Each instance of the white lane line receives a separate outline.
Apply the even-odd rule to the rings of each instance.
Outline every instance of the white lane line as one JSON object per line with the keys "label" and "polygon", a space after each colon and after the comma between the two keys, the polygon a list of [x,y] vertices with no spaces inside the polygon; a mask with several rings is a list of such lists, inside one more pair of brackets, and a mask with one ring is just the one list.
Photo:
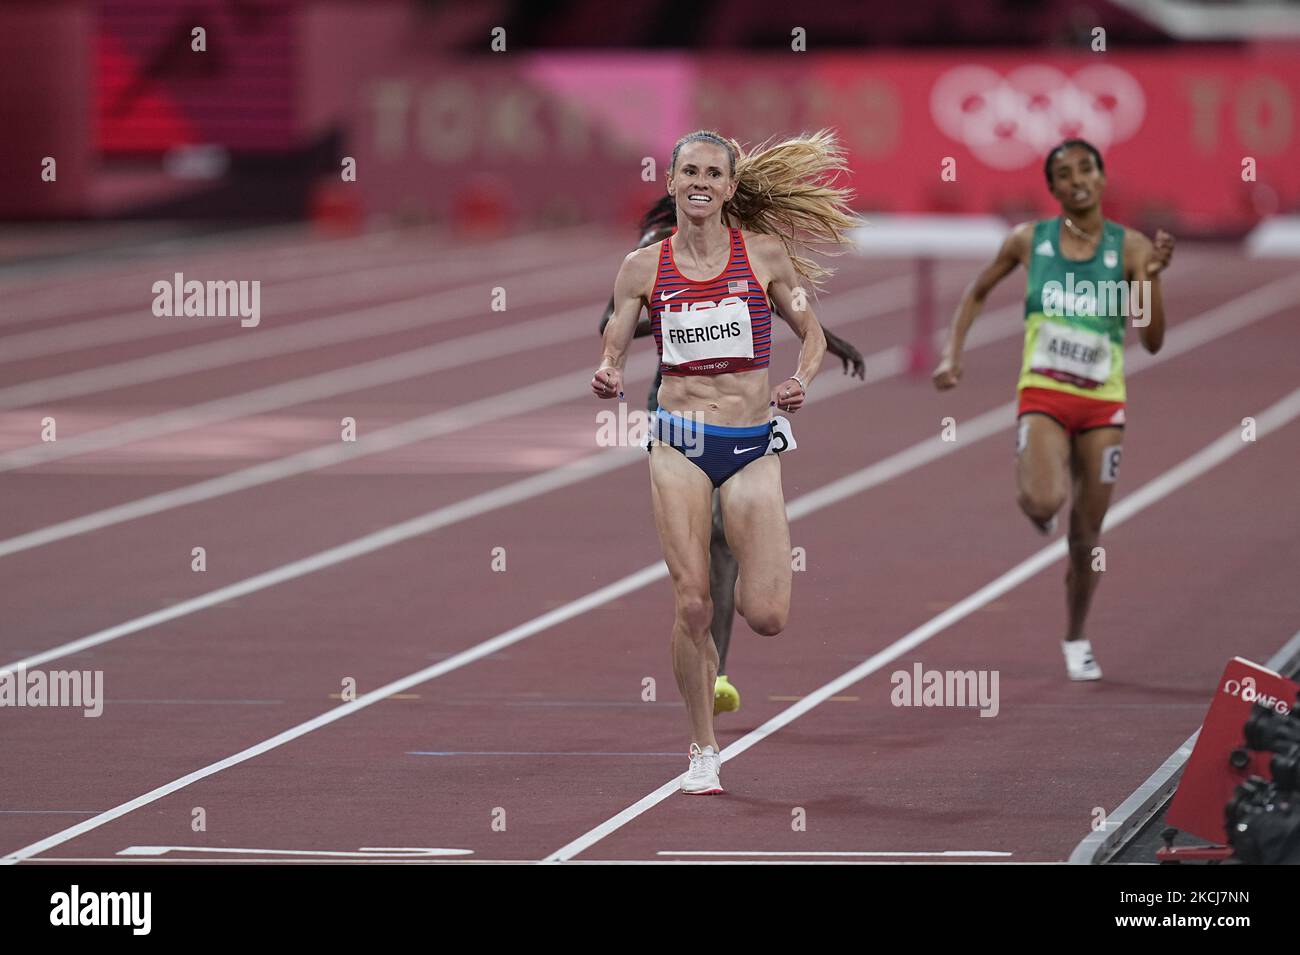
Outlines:
{"label": "white lane line", "polygon": [[[554,287],[541,280],[555,276],[553,250],[529,258],[510,257],[508,272],[498,266],[491,283],[462,266],[454,270],[422,262],[342,274],[338,284],[317,278],[262,287],[262,324],[257,330],[237,328],[238,318],[155,317],[150,309],[153,297],[149,284],[142,284],[140,305],[124,313],[0,337],[0,364],[134,340],[223,328],[235,338],[202,344],[29,382],[0,391],[0,407],[11,407],[85,393],[76,389],[120,387],[121,383],[136,384],[177,375],[318,345],[303,337],[305,328],[326,335],[321,345],[483,315],[488,285],[526,283],[544,297],[530,297],[529,307],[567,294],[593,276],[589,265],[559,274]],[[282,316],[304,314],[323,309],[334,312],[370,298],[389,298],[386,302],[324,318],[280,324]],[[454,288],[430,288],[451,278],[457,282]],[[162,369],[149,369],[149,361],[162,362]]]}
{"label": "white lane line", "polygon": [[552,470],[474,496],[237,582],[0,667],[9,670],[34,667],[194,613],[243,596],[322,570],[500,508],[609,471],[641,459],[634,456],[635,449],[621,449],[592,455]]}
{"label": "white lane line", "polygon": [[319,865],[327,863],[332,866],[345,865],[385,865],[402,866],[419,865],[514,864],[529,863],[534,860],[482,860],[465,857],[386,857],[370,856],[353,858],[343,857],[322,858],[259,856],[226,858],[218,856],[195,856],[180,858],[154,857],[108,857],[48,858],[26,860],[29,864],[46,863],[67,864],[71,863],[164,865],[237,865],[241,866],[256,865]]}
{"label": "white lane line", "polygon": [[[430,666],[394,681],[243,750],[0,858],[0,863],[11,864],[46,851],[234,765],[238,765],[365,708],[490,655],[668,576],[666,565],[660,561]],[[1062,538],[888,648],[791,707],[723,751],[723,759],[732,758],[817,705],[1013,587],[1065,554],[1066,546]],[[1240,431],[1234,430],[1118,503],[1107,518],[1106,527],[1113,528],[1241,449]],[[678,778],[673,779],[635,804],[548,857],[547,862],[571,858],[677,790]],[[1257,439],[1264,437],[1300,414],[1300,389],[1257,416]],[[901,459],[914,453],[915,447],[895,456]],[[390,535],[391,530],[370,537]],[[954,443],[939,442],[952,449]]]}
{"label": "white lane line", "polygon": [[577,752],[539,751],[408,751],[406,755],[426,757],[515,757],[534,758],[577,757],[581,758],[596,757],[630,758],[651,757],[668,757],[680,759],[681,751],[663,752],[603,752],[581,751]]}
{"label": "white lane line", "polygon": [[[445,508],[377,533],[283,567],[175,606],[134,620],[110,629],[12,664],[6,665],[3,669],[16,669],[21,666],[32,667],[46,661],[104,643],[122,636],[207,607],[247,592],[252,592],[342,561],[407,538],[415,535],[408,532],[421,526],[427,519],[449,510]],[[406,678],[414,682],[400,681],[347,705],[354,708],[371,703],[397,692],[401,692],[410,687],[496,651],[539,631],[528,628],[542,623],[540,630],[563,621],[646,585],[667,575],[666,565],[660,561],[565,606],[533,620],[474,648],[452,657],[439,664]],[[820,496],[818,506],[822,507],[888,479],[894,470],[904,473],[908,469],[905,462],[916,459],[923,463],[937,455],[926,447],[937,443],[943,445],[938,454],[954,452],[960,445],[932,439],[914,446],[863,471],[872,471],[872,478],[855,482],[832,482],[839,486],[836,493]],[[111,813],[123,814],[140,805],[146,804],[209,774],[236,763],[224,761],[218,764],[184,778],[175,784],[175,789],[160,788],[136,801],[109,811],[101,821],[89,820],[91,829],[117,817]],[[555,478],[554,473],[546,473],[489,493],[451,507],[460,508],[471,502],[481,502],[484,498],[515,495],[509,499],[523,499],[518,496],[521,486],[538,484]],[[959,447],[968,447],[977,442],[970,440],[971,431],[979,431],[978,423],[982,419],[990,423],[995,422],[995,415],[1004,414],[1014,405],[1010,403],[965,424],[963,431],[965,438]],[[336,719],[338,711],[333,711],[286,732],[292,734],[302,735],[316,728],[317,721],[324,720],[318,724],[323,725]],[[816,508],[802,509],[801,497],[790,503],[791,521]],[[228,759],[239,762],[263,752],[255,747]],[[281,734],[266,747],[271,748],[298,736]],[[1195,345],[1186,345],[1182,349],[1166,348],[1163,353],[1165,360]],[[1216,308],[1201,319],[1202,326],[1209,318],[1221,318],[1220,310]],[[80,833],[69,830],[50,838],[65,841],[58,836],[73,837]],[[43,842],[35,844],[30,855],[50,847]],[[594,463],[593,459],[573,463],[573,467],[582,467]],[[898,361],[902,362],[902,349],[897,347]],[[609,459],[614,455],[606,454],[594,457]],[[896,459],[898,463],[891,468],[888,461]],[[359,544],[364,548],[357,553],[352,553]],[[1185,337],[1200,342],[1194,334]],[[395,533],[396,537],[391,542],[386,540]],[[657,795],[652,793],[643,803]],[[1148,367],[1156,362],[1151,362],[1142,367]],[[676,780],[666,786],[676,785]],[[654,803],[648,803],[646,809]],[[1229,328],[1238,327],[1230,324]]]}
{"label": "white lane line", "polygon": [[85,857],[66,858],[50,857],[26,860],[29,864],[46,863],[65,864],[82,863],[105,864],[183,865],[240,865],[319,865],[327,862],[331,865],[394,865],[509,864],[529,863],[534,860],[483,860],[464,857],[389,857],[375,856],[318,858],[289,856],[285,857],[257,856],[227,858],[204,855],[180,858],[156,857],[149,856]]}
{"label": "white lane line", "polygon": [[712,851],[690,850],[677,851],[659,850],[657,856],[692,857],[784,858],[821,857],[848,858],[931,858],[954,857],[986,857],[1009,858],[1014,854],[1010,852],[979,850],[966,851],[954,850],[932,851],[732,851]]}
{"label": "white lane line", "polygon": [[[0,558],[89,532],[369,456],[489,422],[548,407],[579,397],[583,375],[591,370],[587,366],[564,375],[420,417],[365,434],[354,443],[334,442],[184,486],[116,505],[0,541]],[[654,356],[641,355],[628,363],[628,380],[647,379]]]}
{"label": "white lane line", "polygon": [[[87,299],[102,305],[105,295],[121,291],[138,279],[146,265],[153,262],[171,262],[151,250],[167,248],[167,242],[132,247],[124,256],[115,249],[106,255],[101,249],[34,263],[0,265],[0,298],[12,309],[32,309],[39,312],[34,318],[47,317],[38,308],[62,305],[73,299]],[[189,254],[216,253],[222,261],[237,262],[240,255],[255,255],[266,262],[275,257],[276,251],[302,258],[305,253],[322,251],[319,242],[309,248],[302,233],[283,230],[277,235],[267,230],[258,241],[246,233],[237,237],[228,233],[190,237],[182,242],[182,250]],[[255,240],[240,243],[239,238]],[[5,314],[0,323],[10,319]]]}
{"label": "white lane line", "polygon": [[[1009,402],[960,424],[960,442],[945,442],[936,437],[919,443],[892,456],[828,484],[788,504],[787,511],[791,520],[860,492],[961,448],[968,447],[1000,431],[1013,417],[1016,402]],[[1138,361],[1136,345],[1126,350],[1126,360],[1130,367],[1129,375],[1138,373],[1238,329],[1269,314],[1260,307],[1229,308],[1223,306],[1212,309],[1180,326],[1178,337],[1169,342],[1157,355]],[[5,666],[9,670],[22,666],[32,668],[55,659],[104,643],[175,617],[159,617],[158,614],[173,613],[182,608],[189,608],[186,613],[204,609],[214,604],[203,602],[211,597],[210,593],[156,612],[35,654]],[[546,472],[467,500],[461,504],[470,504],[490,495],[502,495],[491,499],[513,503],[585,479],[587,474],[574,468],[586,462],[575,462],[550,472]],[[295,466],[309,471],[308,465],[318,462],[328,454],[338,453],[337,446],[332,445],[245,470],[232,475],[156,496],[181,495],[192,489],[201,489],[206,498],[240,488],[220,484],[230,478],[238,480],[242,474],[254,483],[264,483],[278,478],[266,475],[266,469],[273,475],[278,473],[274,469],[283,462],[296,460]],[[819,388],[820,397],[829,397],[847,390],[901,373],[908,365],[910,352],[902,346],[895,346],[867,357],[865,380],[859,383],[854,379],[836,378]],[[6,541],[0,542],[0,556],[94,529],[90,523],[97,515],[89,516]],[[1005,337],[1001,309],[996,321],[989,321],[981,331],[977,325],[968,341],[968,347]],[[607,454],[585,459],[589,463],[601,459],[610,462],[591,473],[599,473],[633,463],[640,458],[617,457]],[[142,501],[112,509],[99,514],[117,513],[93,526],[105,526],[142,515],[129,513],[129,509]],[[253,589],[259,590],[280,582],[274,570],[231,586],[235,587],[263,579],[271,581]],[[540,389],[548,387],[567,388],[566,376],[531,387]],[[629,369],[637,368],[639,362],[653,363],[653,356],[639,356],[628,364]],[[319,554],[293,563],[285,567],[308,566]],[[419,524],[428,514],[394,526],[398,528]],[[558,477],[557,483],[542,482],[549,475],[556,475],[561,470],[566,477]],[[522,497],[505,496],[510,490],[527,488]],[[475,516],[485,512],[471,507],[461,512],[467,516]],[[169,498],[166,506],[178,506],[191,501]],[[516,392],[508,406],[529,398]],[[486,413],[493,414],[491,403],[501,399],[485,399]],[[388,440],[405,442],[409,431]],[[153,513],[166,508],[160,504],[144,513]],[[452,427],[456,419],[448,418],[442,427]],[[323,553],[348,553],[337,547]],[[292,579],[303,574],[296,573],[283,579]],[[428,427],[439,427],[438,423],[428,422]],[[368,548],[360,553],[368,553],[377,548]],[[462,408],[458,413],[463,417],[467,412]],[[431,513],[437,514],[449,509],[445,508]],[[226,593],[228,587],[214,593]],[[218,603],[229,597],[223,597],[213,602]],[[330,566],[338,560],[321,565]],[[528,399],[535,402],[543,399],[539,398]],[[406,536],[399,536],[397,540],[405,540]],[[494,503],[493,507],[507,505]],[[1013,305],[1004,311],[1012,311]]]}
{"label": "white lane line", "polygon": [[[149,383],[271,357],[376,337],[473,317],[487,312],[487,287],[463,286],[351,311],[328,318],[296,322],[283,328],[234,329],[230,337],[0,388],[0,410],[18,408]],[[553,269],[540,269],[532,275],[546,274],[557,280],[550,293],[539,298],[542,302],[567,297],[575,289],[590,288],[595,298],[595,287],[581,283],[593,275],[589,265],[558,272]],[[146,312],[136,319],[142,324],[156,322],[180,329],[195,328],[194,322],[213,323],[214,319],[156,318]],[[513,275],[501,281],[529,281],[531,275]],[[7,355],[6,343],[0,340],[0,355]],[[592,308],[588,307],[582,312],[589,317]]]}
{"label": "white lane line", "polygon": [[[4,665],[0,670],[29,669],[216,605],[315,572],[355,558],[625,466],[644,462],[640,449],[623,448],[601,452],[473,496],[337,546],[199,596]],[[823,398],[860,385],[856,380],[841,378],[820,389]],[[519,393],[509,403],[503,395],[482,402],[486,407],[507,403],[512,413],[517,413]],[[906,367],[906,350],[899,348],[889,350],[897,373]],[[467,418],[464,411],[445,419],[447,427],[460,427]],[[644,354],[633,361],[650,367],[656,357]],[[544,382],[522,392],[537,390],[554,382]],[[572,388],[572,379],[567,379],[562,387]],[[952,450],[954,445],[935,441]],[[873,370],[868,366],[868,381]]]}
{"label": "white lane line", "polygon": [[[679,859],[601,860],[595,861],[573,860],[565,864],[571,866],[730,866],[899,866],[934,865],[930,860],[895,860],[819,859],[813,858],[801,861],[790,859]],[[44,857],[22,860],[27,865],[87,863],[93,864],[196,865],[275,865],[286,866],[319,865],[323,860],[289,857],[191,857],[187,858],[119,857]],[[336,858],[328,860],[330,865],[442,866],[538,864],[536,859],[479,859],[467,857],[435,858],[372,858]],[[955,857],[946,864],[954,866],[988,864],[977,861],[965,861]],[[1026,863],[1008,860],[999,865],[1050,865],[1055,863]]]}
{"label": "white lane line", "polygon": [[116,853],[120,857],[162,857],[172,852],[188,852],[208,854],[240,854],[270,856],[299,856],[345,858],[391,858],[406,859],[472,855],[474,850],[455,848],[396,847],[362,847],[354,851],[334,850],[310,850],[190,846],[130,846]]}
{"label": "white lane line", "polygon": [[[1295,295],[1300,293],[1300,276],[1291,276],[1209,310],[1177,326],[1159,353],[1151,355],[1134,343],[1125,349],[1125,370],[1129,377],[1164,363],[1187,352],[1237,331],[1293,304]],[[816,509],[858,492],[865,483],[868,487],[875,479],[872,470],[887,464],[887,460],[834,481],[800,499],[807,503],[793,502],[787,508],[790,519],[801,515],[800,507]],[[963,445],[986,438],[998,430],[998,422],[1011,422],[1017,403],[1013,401],[968,420],[958,421],[958,442],[933,442],[944,446],[931,449],[931,460],[957,444]]]}
{"label": "white lane line", "polygon": [[[1067,539],[1059,538],[967,597],[866,660],[801,699],[724,749],[721,754],[723,762],[738,756],[825,701],[842,692],[1014,588],[1066,555]],[[1242,440],[1240,430],[1235,428],[1119,501],[1108,513],[1102,528],[1112,530],[1251,445]],[[584,851],[678,791],[680,779],[679,775],[548,856],[545,861],[564,861]],[[1300,417],[1300,388],[1257,415],[1257,438],[1261,438]]]}
{"label": "white lane line", "polygon": [[[620,449],[596,454],[463,500],[258,575],[7,664],[0,669],[32,668],[251,593],[256,592],[483,514],[644,460],[637,449]],[[1013,405],[1007,404],[962,424],[963,443],[944,442],[934,437],[849,476],[858,478],[848,486],[839,481],[827,486],[839,489],[812,510],[873,486],[1006,428]],[[908,367],[909,351],[899,345],[867,358],[865,380],[837,377],[818,390],[822,399],[901,373]],[[459,427],[468,419],[465,411],[444,419],[446,428]],[[799,498],[788,506],[792,519],[804,513]],[[654,355],[642,355],[628,364],[653,365]],[[490,409],[506,401],[504,395],[482,402]],[[507,405],[517,412],[519,394]],[[536,390],[555,383],[546,382],[522,391]],[[558,386],[568,388],[569,380]]]}
{"label": "white lane line", "polygon": [[[4,317],[0,319],[0,330],[8,326],[63,318],[102,309],[135,307],[136,311],[148,314],[152,283],[161,278],[170,278],[175,271],[191,271],[190,278],[262,278],[265,284],[315,277],[325,279],[352,268],[394,264],[391,248],[377,247],[361,254],[331,247],[264,250],[260,254],[234,255],[224,248],[189,250],[185,259],[174,256],[143,257],[124,263],[125,267],[107,275],[78,271],[76,276],[51,273],[18,295],[0,291],[6,305]],[[402,257],[410,261],[418,251]]]}
{"label": "white lane line", "polygon": [[[589,372],[587,367],[539,383],[416,418],[364,435],[354,443],[334,442],[175,489],[127,502],[0,540],[0,558],[99,529],[302,474],[372,454],[384,452],[483,423],[520,414],[520,409],[539,410],[576,398],[575,384]],[[823,396],[888,378],[905,370],[906,351],[899,345],[865,357],[864,379],[844,381],[841,376],[818,391]],[[873,299],[860,310],[857,321],[885,312],[907,300],[883,284],[862,290]],[[967,341],[972,348],[1019,332],[1019,322],[1004,321],[1000,319],[974,331]],[[626,369],[629,382],[651,373],[655,358],[642,353],[630,360]]]}
{"label": "white lane line", "polygon": [[0,327],[74,315],[94,309],[136,307],[148,315],[153,280],[171,277],[176,270],[191,271],[190,278],[260,278],[273,284],[314,277],[327,281],[338,274],[394,266],[395,257],[407,262],[423,259],[430,270],[442,267],[454,269],[514,256],[553,255],[556,241],[576,241],[589,236],[589,230],[578,226],[556,234],[536,233],[481,245],[451,248],[432,240],[428,233],[396,231],[370,234],[359,238],[240,250],[234,255],[219,241],[209,249],[185,249],[186,259],[171,255],[135,260],[110,275],[91,275],[70,283],[66,275],[50,274],[24,290],[0,288],[0,299],[6,305],[0,319]]}
{"label": "white lane line", "polygon": [[144,699],[125,698],[123,699],[105,699],[105,705],[201,705],[205,706],[216,705],[278,705],[283,704],[284,700],[272,699]]}
{"label": "white lane line", "polygon": [[[28,446],[0,454],[0,472],[38,465],[158,436],[362,390],[561,342],[592,337],[592,327],[582,320],[593,315],[589,305],[563,313],[493,329],[366,362],[279,383],[237,395],[219,398],[64,438],[58,441]],[[896,278],[857,290],[878,300],[906,301],[906,281]],[[234,346],[239,342],[216,343]]]}
{"label": "white lane line", "polygon": [[41,445],[34,445],[0,453],[0,472],[34,466],[216,423],[352,393],[500,357],[508,353],[539,348],[562,341],[591,336],[590,327],[575,328],[577,319],[591,316],[588,308],[459,337],[454,342],[433,344],[394,355],[294,379],[235,395],[211,400],[131,420]]}
{"label": "white lane line", "polygon": [[637,590],[667,573],[664,565],[660,562],[591,593],[435,664],[367,693],[230,756],[193,772],[71,827],[0,858],[0,864],[12,864],[61,844],[232,766],[237,765],[402,692],[506,648],[535,634]]}

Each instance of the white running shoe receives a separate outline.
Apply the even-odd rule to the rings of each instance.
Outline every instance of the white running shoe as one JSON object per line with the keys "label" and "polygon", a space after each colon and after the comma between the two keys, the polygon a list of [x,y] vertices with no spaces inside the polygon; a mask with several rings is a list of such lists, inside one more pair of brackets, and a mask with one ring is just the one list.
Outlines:
{"label": "white running shoe", "polygon": [[692,743],[689,751],[690,761],[688,771],[681,779],[681,791],[688,794],[719,794],[724,792],[720,784],[720,771],[721,757],[710,745],[702,750],[696,743]]}
{"label": "white running shoe", "polygon": [[1063,650],[1066,658],[1068,674],[1071,680],[1078,681],[1092,681],[1101,679],[1102,672],[1094,657],[1090,641],[1082,639],[1063,642]]}

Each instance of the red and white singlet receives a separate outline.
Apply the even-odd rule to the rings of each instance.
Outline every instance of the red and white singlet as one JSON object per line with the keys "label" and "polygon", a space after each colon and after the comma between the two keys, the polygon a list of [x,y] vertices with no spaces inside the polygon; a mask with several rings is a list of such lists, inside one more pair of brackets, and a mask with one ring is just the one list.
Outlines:
{"label": "red and white singlet", "polygon": [[677,270],[672,254],[671,236],[663,241],[650,303],[651,325],[660,357],[663,376],[709,375],[757,370],[768,366],[770,357],[771,312],[765,290],[759,284],[750,265],[740,228],[730,228],[731,253],[721,274],[705,282],[688,279]]}

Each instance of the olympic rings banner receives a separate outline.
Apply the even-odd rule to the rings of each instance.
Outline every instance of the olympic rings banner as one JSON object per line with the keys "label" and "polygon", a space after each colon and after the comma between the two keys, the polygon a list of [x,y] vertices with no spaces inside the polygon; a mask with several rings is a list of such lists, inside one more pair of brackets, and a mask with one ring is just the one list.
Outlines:
{"label": "olympic rings banner", "polygon": [[[860,209],[866,212],[996,212],[1014,220],[1052,210],[1041,169],[1046,150],[1065,137],[1085,137],[1103,151],[1108,175],[1106,215],[1145,228],[1161,225],[1186,234],[1241,233],[1267,214],[1300,209],[1300,57],[1292,46],[1256,50],[1093,55],[1049,50],[1000,54],[699,56],[691,54],[513,54],[454,64],[390,60],[366,81],[356,117],[357,149],[367,204],[373,212],[413,208],[442,218],[485,208],[512,221],[630,219],[662,191],[663,169],[676,137],[698,127],[715,128],[748,144],[823,126],[837,128],[849,152]],[[641,181],[647,156],[656,162],[654,181]]]}

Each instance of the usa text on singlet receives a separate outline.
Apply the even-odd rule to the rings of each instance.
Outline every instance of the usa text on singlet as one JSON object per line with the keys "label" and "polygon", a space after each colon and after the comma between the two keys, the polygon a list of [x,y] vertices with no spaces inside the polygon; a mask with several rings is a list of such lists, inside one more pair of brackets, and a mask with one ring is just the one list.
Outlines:
{"label": "usa text on singlet", "polygon": [[771,312],[766,293],[752,272],[740,228],[729,228],[730,254],[723,271],[712,279],[699,281],[686,278],[677,269],[672,255],[671,238],[663,240],[650,302],[651,324],[661,362],[661,373],[668,376],[709,375],[755,370],[768,367],[770,355]]}

